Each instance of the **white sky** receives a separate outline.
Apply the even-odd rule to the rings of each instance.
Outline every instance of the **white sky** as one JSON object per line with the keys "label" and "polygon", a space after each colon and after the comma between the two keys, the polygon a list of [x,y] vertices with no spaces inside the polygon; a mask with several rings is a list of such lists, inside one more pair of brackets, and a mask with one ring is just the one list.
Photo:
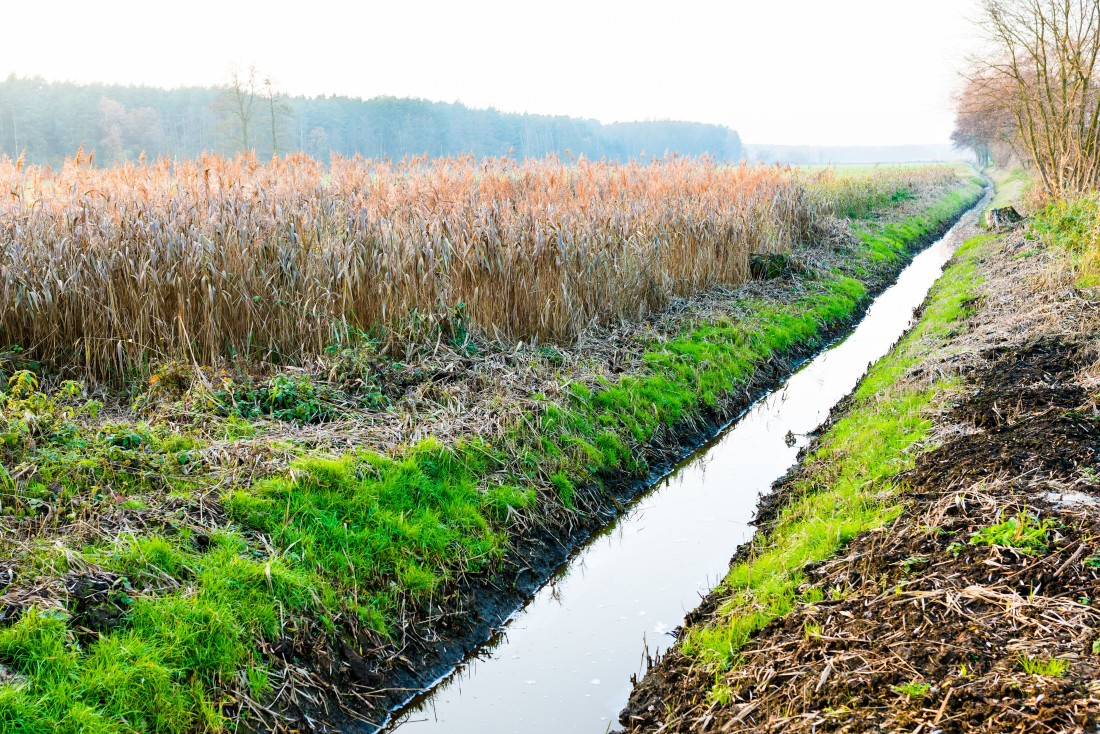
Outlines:
{"label": "white sky", "polygon": [[182,3],[153,0],[0,0],[0,74],[40,75],[49,79],[176,86],[223,83],[233,62],[254,63],[290,93],[412,96],[510,111],[575,115],[609,121],[671,118],[725,124],[737,129],[747,143],[870,145],[948,142],[953,120],[951,96],[964,53],[973,48],[973,0],[677,0],[673,3],[612,0],[397,0],[266,2],[230,0],[192,0]]}

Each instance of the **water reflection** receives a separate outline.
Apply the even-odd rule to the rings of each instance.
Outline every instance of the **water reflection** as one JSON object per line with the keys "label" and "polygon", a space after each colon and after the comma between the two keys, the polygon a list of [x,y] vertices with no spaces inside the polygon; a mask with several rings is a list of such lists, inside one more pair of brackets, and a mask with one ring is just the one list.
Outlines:
{"label": "water reflection", "polygon": [[911,324],[912,316],[957,245],[958,228],[916,258],[893,287],[879,297],[853,334],[804,366],[783,386],[758,402],[737,422],[686,460],[610,527],[584,547],[498,634],[394,724],[404,734],[436,731],[457,734],[600,732],[612,727],[630,692],[630,675],[643,673],[646,657],[672,644],[670,633],[724,574],[733,551],[752,536],[751,520],[760,495],[793,466],[798,453],[840,399],[853,389],[870,364],[880,358]]}

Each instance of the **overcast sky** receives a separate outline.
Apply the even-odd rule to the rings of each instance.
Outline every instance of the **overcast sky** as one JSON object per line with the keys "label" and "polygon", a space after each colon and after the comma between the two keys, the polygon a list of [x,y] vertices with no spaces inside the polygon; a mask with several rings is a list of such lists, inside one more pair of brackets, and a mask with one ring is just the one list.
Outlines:
{"label": "overcast sky", "polygon": [[301,1],[293,3],[211,0],[170,3],[151,0],[32,0],[0,0],[4,37],[0,45],[0,72],[62,80],[114,82],[166,86],[223,84],[233,62],[253,63],[290,93],[411,96],[511,111],[575,115],[609,121],[671,118],[725,124],[737,129],[747,143],[870,145],[948,142],[953,118],[951,97],[963,55],[973,47],[973,0],[679,0],[664,3],[611,0],[477,0]]}

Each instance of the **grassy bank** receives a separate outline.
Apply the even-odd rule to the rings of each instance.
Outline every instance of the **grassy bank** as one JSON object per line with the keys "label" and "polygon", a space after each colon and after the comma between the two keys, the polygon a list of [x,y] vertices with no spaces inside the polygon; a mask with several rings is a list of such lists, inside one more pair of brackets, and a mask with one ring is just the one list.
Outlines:
{"label": "grassy bank", "polygon": [[[862,381],[844,415],[830,426],[808,458],[809,466],[783,492],[790,500],[764,532],[756,534],[745,560],[735,563],[726,579],[714,592],[721,601],[715,616],[704,625],[690,629],[682,640],[682,652],[718,674],[736,663],[739,651],[752,633],[792,610],[795,603],[823,599],[821,589],[804,590],[806,567],[830,558],[854,536],[889,523],[900,511],[897,474],[913,467],[913,447],[925,441],[932,424],[927,415],[930,402],[948,384],[942,380],[925,387],[898,384],[899,379],[935,345],[942,345],[965,321],[979,278],[973,261],[986,239],[980,238],[967,242],[931,294],[919,323]],[[710,693],[715,701],[729,701],[729,690],[720,683]]]}
{"label": "grassy bank", "polygon": [[[901,219],[891,215],[908,197],[882,202],[874,217],[852,223],[857,238],[836,243],[836,253],[762,296],[748,290],[723,300],[701,320],[695,311],[636,326],[619,345],[621,364],[570,373],[565,356],[555,348],[508,348],[498,357],[512,373],[546,376],[511,406],[489,399],[486,417],[496,430],[463,430],[438,438],[413,437],[389,450],[342,450],[332,434],[257,435],[254,419],[314,418],[340,410],[344,394],[294,373],[248,384],[233,376],[169,365],[134,397],[142,415],[174,415],[174,420],[99,419],[105,398],[72,381],[43,384],[27,369],[12,372],[2,406],[0,497],[4,498],[3,618],[11,623],[0,629],[0,730],[98,732],[219,730],[239,718],[265,717],[288,706],[286,689],[325,681],[293,678],[286,661],[314,661],[349,640],[361,656],[378,662],[403,650],[407,628],[453,608],[466,577],[498,571],[514,541],[541,527],[562,536],[608,501],[600,488],[605,480],[644,476],[650,464],[676,446],[679,432],[737,403],[756,372],[786,355],[818,344],[868,302],[868,289],[897,271],[911,249],[975,201],[980,187],[972,182]],[[364,336],[363,351],[336,349],[332,364],[360,377],[354,389],[385,397],[387,381],[409,378],[407,367],[379,354]],[[435,342],[470,359],[471,340],[461,319],[453,319]],[[440,377],[423,388],[459,394],[438,397],[439,412],[462,411],[459,389]],[[386,414],[404,420],[397,403]]]}
{"label": "grassy bank", "polygon": [[1011,169],[994,169],[987,171],[995,186],[995,196],[989,207],[996,208],[1011,206],[1016,206],[1020,208],[1022,213],[1026,212],[1025,201],[1031,196],[1035,182],[1030,173],[1021,167]]}
{"label": "grassy bank", "polygon": [[636,689],[620,721],[628,732],[811,732],[1092,730],[1100,720],[1100,705],[1092,698],[1097,672],[1100,572],[1095,553],[1097,496],[1097,333],[1092,275],[1096,205],[1089,199],[1049,205],[1024,226],[972,239],[963,246],[927,300],[920,322],[868,375],[825,430],[803,462],[764,504],[757,537],[738,553],[727,577],[691,616],[678,645],[652,669]]}

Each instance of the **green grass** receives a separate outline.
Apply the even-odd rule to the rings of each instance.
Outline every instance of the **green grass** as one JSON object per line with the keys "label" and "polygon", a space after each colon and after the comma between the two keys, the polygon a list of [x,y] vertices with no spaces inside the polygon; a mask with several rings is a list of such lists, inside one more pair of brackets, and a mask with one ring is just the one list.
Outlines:
{"label": "green grass", "polygon": [[1051,520],[1040,521],[1025,510],[1015,517],[1007,519],[995,525],[983,528],[973,534],[970,539],[970,544],[1013,548],[1030,555],[1046,553],[1048,545],[1048,535],[1055,523]]}
{"label": "green grass", "polygon": [[923,682],[914,682],[905,683],[900,685],[890,686],[893,691],[910,699],[922,699],[927,696],[931,689],[930,684]]}
{"label": "green grass", "polygon": [[955,263],[934,287],[921,321],[889,355],[875,365],[856,390],[852,408],[830,427],[809,459],[809,470],[794,487],[794,499],[769,531],[756,536],[750,560],[736,563],[716,592],[724,599],[710,623],[690,628],[682,639],[682,652],[717,672],[730,668],[752,633],[793,609],[798,600],[806,565],[828,558],[857,534],[889,523],[900,513],[900,489],[893,478],[898,472],[912,467],[915,458],[911,448],[927,437],[931,424],[925,413],[944,382],[925,388],[909,387],[898,381],[926,352],[931,344],[943,341],[960,329],[971,305],[978,278],[974,261],[987,237],[965,243]]}
{"label": "green grass", "polygon": [[[869,299],[861,280],[875,267],[893,267],[916,242],[978,198],[974,186],[948,196],[920,216],[896,225],[868,223],[863,233],[866,253],[846,271],[806,281],[792,303],[744,303],[747,318],[702,324],[675,338],[650,343],[641,371],[595,385],[567,384],[562,400],[543,399],[498,443],[470,436],[449,447],[427,438],[386,457],[366,452],[300,458],[288,472],[223,496],[230,529],[202,539],[184,524],[79,550],[81,560],[122,576],[126,581],[114,602],[129,610],[123,627],[91,639],[78,636],[67,613],[32,610],[0,633],[0,662],[22,677],[0,687],[0,731],[171,732],[217,730],[225,725],[222,690],[241,677],[261,697],[271,689],[255,640],[274,640],[306,618],[319,621],[337,635],[351,623],[393,640],[402,604],[416,608],[462,576],[498,566],[515,516],[575,507],[578,489],[612,476],[643,476],[648,469],[641,449],[662,430],[698,416],[741,389],[765,361],[801,345],[815,345]],[[109,487],[187,493],[198,481],[186,468],[202,442],[172,436],[158,426],[122,425],[84,434],[66,411],[88,409],[59,390],[46,394],[28,383],[4,396],[0,436],[9,436],[7,460],[46,457],[42,464],[71,501],[100,501]],[[896,510],[869,502],[862,489],[849,481],[840,497],[848,513],[839,521],[816,519],[835,505],[822,493],[805,509],[808,535],[742,581],[770,608],[778,610],[791,599],[792,561],[820,556],[865,526],[881,523]],[[865,461],[878,461],[900,437],[919,435],[923,422],[916,416],[927,397],[909,396],[904,403],[848,427],[846,457],[868,451]],[[20,425],[28,401],[51,421],[48,427]],[[296,396],[306,395],[304,419],[315,418],[315,394],[295,383]],[[56,502],[56,489],[44,483],[28,490]],[[226,431],[248,436],[237,416],[229,416]],[[45,548],[40,563],[68,563]],[[80,468],[75,478],[62,482],[66,465]]]}
{"label": "green grass", "polygon": [[[183,732],[221,729],[225,722],[211,694],[212,687],[243,669],[251,679],[261,669],[250,641],[277,635],[280,627],[280,613],[300,611],[311,602],[310,579],[289,570],[277,560],[249,561],[241,555],[245,543],[229,535],[213,539],[212,549],[202,554],[172,547],[167,541],[138,541],[113,565],[138,577],[172,563],[191,564],[189,576],[196,590],[149,597],[135,594],[126,627],[88,643],[80,640],[69,625],[66,613],[28,609],[13,626],[0,630],[0,658],[25,678],[20,684],[0,686],[0,730],[7,732]],[[281,611],[271,603],[274,595],[285,602]]]}
{"label": "green grass", "polygon": [[1034,178],[1022,167],[1009,170],[994,170],[988,172],[996,186],[996,192],[989,208],[1001,208],[1011,206],[1020,206],[1034,185]]}
{"label": "green grass", "polygon": [[1069,670],[1069,665],[1068,661],[1055,658],[1042,658],[1026,656],[1021,654],[1018,659],[1020,667],[1023,671],[1030,675],[1058,678],[1063,676]]}
{"label": "green grass", "polygon": [[453,451],[432,440],[423,440],[397,461],[374,454],[355,454],[335,459],[313,458],[298,462],[293,476],[271,479],[228,496],[225,505],[230,517],[243,526],[264,532],[278,548],[288,549],[284,558],[296,567],[317,574],[345,592],[349,608],[379,632],[385,632],[402,594],[416,603],[433,593],[454,571],[477,572],[502,556],[504,538],[492,528],[476,483],[488,468],[497,469],[501,463],[480,443],[461,443]]}
{"label": "green grass", "polygon": [[1037,236],[1063,250],[1068,256],[1077,278],[1078,287],[1092,289],[1100,288],[1100,197],[1095,194],[1070,201],[1054,201],[1034,217],[1031,223],[1031,236]]}

